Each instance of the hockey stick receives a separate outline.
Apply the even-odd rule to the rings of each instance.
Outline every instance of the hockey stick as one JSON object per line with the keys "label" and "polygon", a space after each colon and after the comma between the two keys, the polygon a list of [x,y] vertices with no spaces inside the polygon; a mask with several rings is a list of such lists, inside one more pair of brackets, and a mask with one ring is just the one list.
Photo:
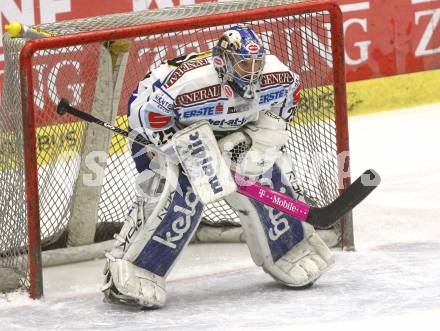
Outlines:
{"label": "hockey stick", "polygon": [[[302,202],[280,193],[236,173],[232,173],[237,185],[237,192],[294,217],[299,220],[307,222],[318,228],[329,228],[370,194],[380,184],[380,175],[371,169],[366,171],[341,193],[341,195],[328,205],[324,207],[312,207]],[[63,98],[59,103],[57,109],[57,113],[61,115],[68,113],[90,123],[94,123],[104,127],[133,141],[143,146],[151,152],[156,153],[169,155],[165,152],[157,147],[153,146],[148,140],[139,135],[134,138],[129,136],[129,132],[114,126],[89,114],[70,106],[69,101]]]}

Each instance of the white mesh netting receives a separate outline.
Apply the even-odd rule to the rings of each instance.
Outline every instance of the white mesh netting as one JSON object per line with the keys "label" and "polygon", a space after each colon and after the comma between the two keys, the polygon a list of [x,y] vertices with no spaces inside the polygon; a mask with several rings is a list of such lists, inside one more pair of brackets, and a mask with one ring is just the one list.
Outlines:
{"label": "white mesh netting", "polygon": [[[80,42],[73,46],[42,50],[35,53],[32,58],[34,91],[33,96],[34,120],[36,125],[38,184],[42,244],[47,248],[64,237],[72,213],[73,197],[77,189],[78,181],[87,126],[73,117],[59,117],[55,110],[60,97],[67,97],[82,111],[91,111],[98,90],[99,62],[104,50],[102,41],[90,43]],[[298,111],[290,127],[291,138],[286,148],[295,165],[296,174],[307,195],[308,201],[315,206],[325,206],[338,195],[338,173],[335,114],[346,109],[335,110],[330,16],[328,11],[308,12],[306,3],[295,15],[246,21],[262,38],[266,51],[276,55],[295,72],[300,75],[303,87]],[[25,41],[4,36],[5,63],[5,80],[0,117],[0,267],[12,268],[22,276],[21,285],[28,287],[26,206],[23,151],[27,146],[23,139],[22,109],[19,53]],[[130,43],[125,71],[116,105],[116,125],[127,129],[126,115],[128,98],[145,74],[160,63],[186,53],[208,51],[220,34],[232,24],[216,25],[213,20],[213,26],[201,28],[188,24],[191,29],[174,33],[170,22],[170,32],[127,38]],[[122,14],[40,25],[38,28],[56,35],[62,35],[131,26],[135,27],[152,22],[239,11],[264,6],[290,3],[299,1],[236,1]],[[124,138],[115,136],[107,153],[104,181],[100,190],[96,238],[101,239],[109,238],[111,233],[119,228],[134,196],[133,183],[136,171]],[[208,205],[203,216],[205,224],[239,226],[237,215],[224,201]]]}

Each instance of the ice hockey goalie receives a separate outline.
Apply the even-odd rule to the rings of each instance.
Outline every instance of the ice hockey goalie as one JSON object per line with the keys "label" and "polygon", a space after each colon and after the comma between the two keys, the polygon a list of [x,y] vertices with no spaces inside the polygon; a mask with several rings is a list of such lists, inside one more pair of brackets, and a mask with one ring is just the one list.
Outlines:
{"label": "ice hockey goalie", "polygon": [[[176,133],[194,123],[207,120],[217,140],[214,147],[241,174],[257,180],[297,199],[301,199],[301,189],[296,182],[291,163],[282,151],[288,139],[287,126],[294,115],[299,100],[300,78],[273,55],[266,53],[258,36],[246,26],[238,25],[232,27],[221,35],[212,52],[183,56],[163,64],[147,75],[138,85],[129,102],[129,125],[131,134],[141,135],[159,148],[170,144]],[[146,307],[162,307],[166,301],[165,281],[173,266],[190,240],[201,219],[204,205],[194,190],[194,185],[182,166],[163,157],[144,151],[143,146],[133,143],[131,150],[139,174],[136,179],[136,198],[121,231],[116,237],[114,247],[107,255],[103,292],[108,300]],[[289,287],[304,287],[314,283],[334,262],[334,257],[312,226],[236,193],[232,193],[225,197],[228,204],[237,211],[247,239],[247,243],[254,262],[277,281]]]}

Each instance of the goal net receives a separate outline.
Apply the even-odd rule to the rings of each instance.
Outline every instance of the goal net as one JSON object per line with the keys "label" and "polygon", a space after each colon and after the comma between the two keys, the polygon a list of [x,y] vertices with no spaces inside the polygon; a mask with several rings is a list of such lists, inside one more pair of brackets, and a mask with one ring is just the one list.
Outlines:
{"label": "goal net", "polygon": [[[286,148],[295,167],[295,174],[306,195],[307,202],[314,206],[323,206],[332,202],[349,182],[348,169],[348,143],[341,12],[331,1],[250,1],[216,3],[120,14],[45,24],[35,27],[55,36],[31,41],[4,35],[5,77],[0,116],[0,274],[8,288],[18,286],[29,289],[32,297],[42,296],[41,263],[41,250],[59,247],[85,245],[110,238],[121,226],[134,197],[134,181],[136,170],[124,138],[68,115],[61,117],[56,113],[56,106],[62,97],[69,99],[73,106],[127,130],[127,109],[128,99],[140,80],[151,70],[165,61],[187,53],[209,51],[223,31],[235,23],[246,23],[261,36],[266,51],[275,55],[293,71],[300,75],[302,86],[299,108],[290,126],[290,138]],[[226,228],[240,229],[237,214],[223,200],[206,206],[203,218],[204,227],[218,227],[224,233]],[[335,231],[342,236],[340,226]]]}

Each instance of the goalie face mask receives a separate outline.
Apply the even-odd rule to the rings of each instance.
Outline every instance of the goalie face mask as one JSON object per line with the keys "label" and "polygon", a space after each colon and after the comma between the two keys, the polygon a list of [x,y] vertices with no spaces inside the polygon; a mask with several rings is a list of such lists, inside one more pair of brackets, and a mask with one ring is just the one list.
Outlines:
{"label": "goalie face mask", "polygon": [[251,99],[255,97],[255,87],[258,81],[264,66],[265,54],[261,41],[255,33],[247,27],[242,25],[232,27],[223,34],[220,38],[217,45],[213,48],[214,65],[220,77],[225,78],[228,83],[233,89],[237,93],[244,98]]}

